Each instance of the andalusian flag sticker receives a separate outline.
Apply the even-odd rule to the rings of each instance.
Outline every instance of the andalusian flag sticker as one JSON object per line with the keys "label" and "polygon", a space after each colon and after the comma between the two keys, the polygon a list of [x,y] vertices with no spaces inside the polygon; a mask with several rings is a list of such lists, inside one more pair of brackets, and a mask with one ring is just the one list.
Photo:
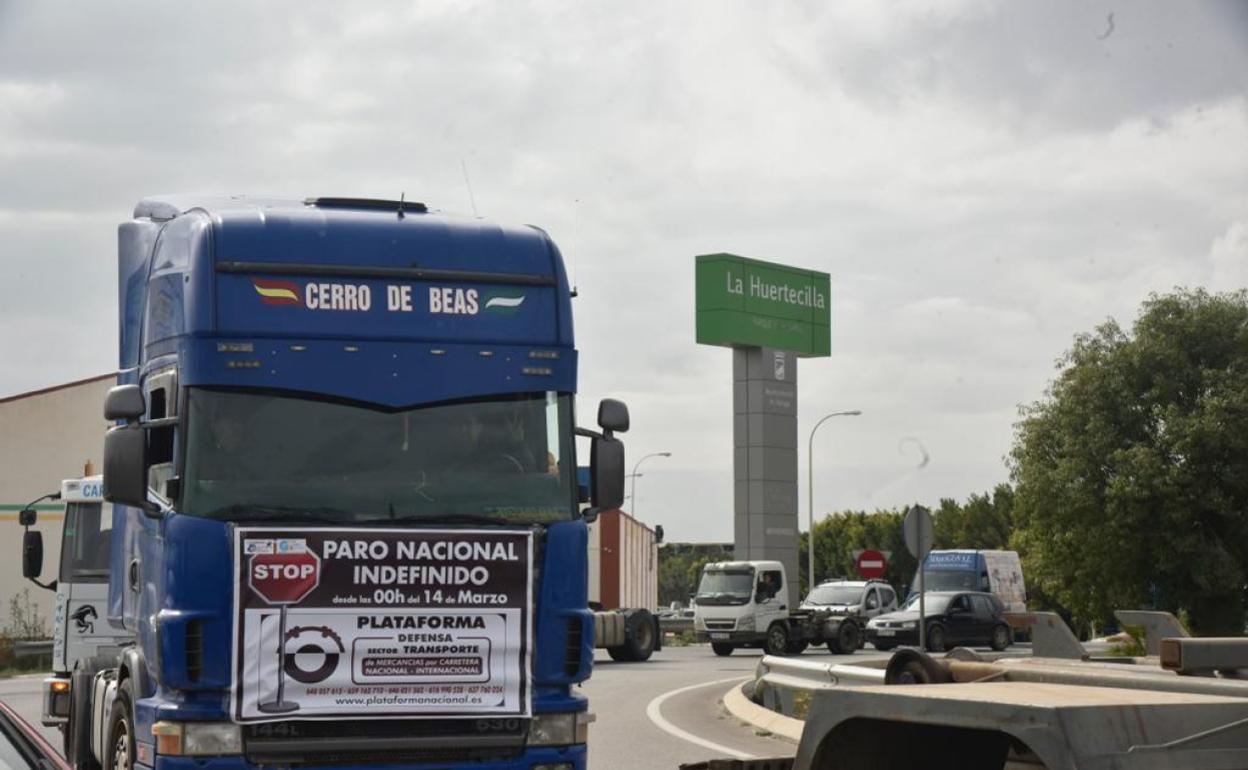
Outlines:
{"label": "andalusian flag sticker", "polygon": [[301,287],[297,284],[289,281],[253,279],[253,287],[260,296],[263,303],[267,305],[301,305],[300,293]]}
{"label": "andalusian flag sticker", "polygon": [[486,311],[499,314],[515,314],[526,299],[525,294],[513,295],[494,294],[487,295],[484,307]]}

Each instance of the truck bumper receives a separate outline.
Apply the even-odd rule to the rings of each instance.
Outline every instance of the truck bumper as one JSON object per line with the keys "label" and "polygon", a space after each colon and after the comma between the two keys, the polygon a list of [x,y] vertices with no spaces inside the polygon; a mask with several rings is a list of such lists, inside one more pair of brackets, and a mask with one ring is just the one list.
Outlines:
{"label": "truck bumper", "polygon": [[[505,759],[416,762],[395,762],[360,764],[348,762],[316,763],[286,765],[293,770],[453,770],[460,768],[475,770],[585,770],[587,753],[585,744],[557,747],[533,747],[522,750],[519,755]],[[248,761],[244,755],[201,757],[157,756],[153,770],[259,770],[272,765],[262,765]],[[135,769],[148,767],[135,762]]]}
{"label": "truck bumper", "polygon": [[719,643],[728,643],[739,646],[761,645],[765,640],[765,634],[757,631],[704,631],[700,630],[695,632],[696,641],[702,643],[710,642]]}
{"label": "truck bumper", "polygon": [[54,675],[43,680],[42,685],[42,692],[41,723],[45,726],[62,726],[67,723],[71,700],[69,675]]}

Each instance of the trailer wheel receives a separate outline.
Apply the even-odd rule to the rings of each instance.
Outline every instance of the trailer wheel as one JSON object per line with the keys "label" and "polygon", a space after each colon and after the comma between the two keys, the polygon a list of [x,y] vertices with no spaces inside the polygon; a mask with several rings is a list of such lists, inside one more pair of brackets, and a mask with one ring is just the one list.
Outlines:
{"label": "trailer wheel", "polygon": [[782,623],[776,622],[768,629],[764,646],[765,653],[771,655],[778,656],[782,656],[787,653],[789,642],[789,633],[787,627]]}
{"label": "trailer wheel", "polygon": [[94,673],[81,670],[74,672],[71,678],[71,702],[68,719],[64,729],[65,757],[70,766],[79,770],[100,770],[100,764],[93,754],[90,746],[91,716],[91,696]]}
{"label": "trailer wheel", "polygon": [[733,644],[720,642],[712,642],[711,647],[714,653],[718,656],[724,657],[729,656],[733,653],[734,648]]}
{"label": "trailer wheel", "polygon": [[108,738],[105,748],[105,770],[133,770],[135,746],[132,705],[133,699],[131,681],[127,678],[119,684],[110,716],[107,734]]}

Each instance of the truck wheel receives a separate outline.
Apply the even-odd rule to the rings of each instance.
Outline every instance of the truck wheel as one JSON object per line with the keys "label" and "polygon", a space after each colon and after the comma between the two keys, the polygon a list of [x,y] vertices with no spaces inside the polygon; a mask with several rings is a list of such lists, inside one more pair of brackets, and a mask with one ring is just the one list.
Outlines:
{"label": "truck wheel", "polygon": [[894,643],[890,643],[881,641],[877,641],[873,643],[875,649],[881,652],[886,652],[890,651],[894,649],[896,645]]}
{"label": "truck wheel", "polygon": [[1011,643],[1010,630],[1006,625],[999,625],[994,628],[991,640],[991,646],[993,650],[998,651],[1005,650]]}
{"label": "truck wheel", "polygon": [[607,649],[611,658],[618,662],[643,662],[650,658],[656,647],[657,639],[655,619],[651,613],[643,608],[626,613],[624,643]]}
{"label": "truck wheel", "polygon": [[927,650],[931,652],[942,652],[946,650],[946,638],[944,628],[938,624],[934,623],[927,628],[926,641]]}
{"label": "truck wheel", "polygon": [[765,653],[771,655],[778,656],[782,656],[787,653],[789,642],[789,633],[787,627],[781,623],[774,623],[768,630],[764,647]]}
{"label": "truck wheel", "polygon": [[128,678],[119,684],[109,719],[107,734],[108,739],[105,745],[105,770],[133,770],[135,743],[133,720],[131,683]]}
{"label": "truck wheel", "polygon": [[[855,622],[847,621],[840,624],[837,632],[836,639],[838,650],[832,654],[852,654],[858,649],[860,641],[860,632]],[[828,650],[832,651],[832,646],[830,641]]]}
{"label": "truck wheel", "polygon": [[90,736],[92,715],[91,698],[94,673],[78,670],[71,676],[71,702],[68,720],[64,728],[65,748],[65,757],[70,766],[79,770],[100,770],[100,765],[92,752],[90,744]]}
{"label": "truck wheel", "polygon": [[733,653],[734,647],[730,643],[712,642],[711,647],[714,653],[718,656],[724,657],[729,656]]}
{"label": "truck wheel", "polygon": [[809,643],[804,640],[799,641],[791,639],[786,652],[791,655],[801,655],[807,648]]}

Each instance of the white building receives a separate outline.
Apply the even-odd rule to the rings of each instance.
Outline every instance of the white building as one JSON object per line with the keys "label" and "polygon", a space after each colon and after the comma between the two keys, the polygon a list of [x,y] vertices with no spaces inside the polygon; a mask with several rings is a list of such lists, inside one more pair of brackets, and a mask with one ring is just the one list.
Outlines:
{"label": "white building", "polygon": [[[109,424],[101,417],[106,393],[117,381],[112,373],[0,399],[0,437],[3,441],[3,460],[0,464],[0,527],[9,534],[0,538],[0,614],[0,630],[10,627],[10,601],[27,588],[50,630],[54,595],[23,579],[21,567],[21,532],[17,513],[32,500],[46,494],[59,491],[61,480],[82,476],[88,462],[97,474],[102,468],[103,438]],[[63,518],[63,503],[44,501],[38,505],[38,529],[43,533],[44,549],[43,582],[57,579]]]}

